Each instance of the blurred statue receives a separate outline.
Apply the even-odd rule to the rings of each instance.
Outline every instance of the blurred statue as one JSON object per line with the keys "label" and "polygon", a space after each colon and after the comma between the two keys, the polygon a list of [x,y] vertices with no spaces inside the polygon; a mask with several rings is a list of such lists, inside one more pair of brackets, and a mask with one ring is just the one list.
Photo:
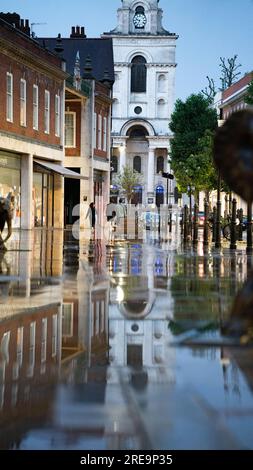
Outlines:
{"label": "blurred statue", "polygon": [[[15,198],[13,194],[14,193],[9,193],[7,197],[5,198],[0,197],[0,251],[6,251],[5,242],[11,237],[12,233],[12,221],[14,214]],[[2,233],[5,227],[5,224],[7,224],[8,232],[6,237],[4,238],[2,237]]]}

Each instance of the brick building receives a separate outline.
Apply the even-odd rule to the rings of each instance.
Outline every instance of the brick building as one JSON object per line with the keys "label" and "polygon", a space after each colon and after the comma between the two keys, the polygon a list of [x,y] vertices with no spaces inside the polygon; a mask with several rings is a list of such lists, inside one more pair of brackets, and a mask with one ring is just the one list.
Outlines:
{"label": "brick building", "polygon": [[[86,211],[89,203],[95,201],[101,225],[103,223],[105,212],[105,207],[108,202],[109,195],[110,177],[111,124],[112,88],[114,80],[114,73],[112,40],[108,38],[102,39],[98,38],[92,39],[86,38],[84,27],[72,26],[70,38],[62,38],[60,42],[62,50],[62,56],[66,62],[66,68],[71,77],[66,84],[65,107],[65,153],[64,166],[77,172],[84,178],[81,182],[76,181],[74,185],[66,179],[65,186],[65,223],[71,225],[75,220],[75,216],[81,219],[81,226],[84,225]],[[49,50],[53,51],[59,42],[56,38],[39,38],[40,44],[44,44]],[[74,217],[72,210],[80,203],[80,214],[76,210]]]}
{"label": "brick building", "polygon": [[[0,14],[0,172],[0,196],[5,197],[10,193],[15,193],[16,207],[14,219],[14,226],[30,230],[33,226],[43,226],[61,228],[63,224],[63,194],[64,186],[62,178],[66,173],[62,165],[64,156],[64,83],[67,76],[63,69],[63,60],[47,50],[30,37],[29,21],[20,20],[19,14]],[[68,173],[71,178],[80,176]]]}

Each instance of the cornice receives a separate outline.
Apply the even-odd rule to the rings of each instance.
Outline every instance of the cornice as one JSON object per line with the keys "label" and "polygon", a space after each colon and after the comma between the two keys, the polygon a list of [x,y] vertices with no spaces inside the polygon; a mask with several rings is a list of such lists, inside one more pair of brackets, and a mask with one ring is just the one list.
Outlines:
{"label": "cornice", "polygon": [[59,68],[40,58],[33,53],[28,50],[21,47],[1,37],[0,38],[0,52],[12,59],[21,63],[29,67],[38,72],[42,72],[51,76],[59,80],[64,80],[70,75]]}
{"label": "cornice", "polygon": [[[147,63],[146,66],[147,68],[156,67],[176,68],[177,66],[177,64],[175,63],[165,63],[167,64],[161,63]],[[132,64],[128,62],[115,62],[115,67],[128,67],[130,68]]]}

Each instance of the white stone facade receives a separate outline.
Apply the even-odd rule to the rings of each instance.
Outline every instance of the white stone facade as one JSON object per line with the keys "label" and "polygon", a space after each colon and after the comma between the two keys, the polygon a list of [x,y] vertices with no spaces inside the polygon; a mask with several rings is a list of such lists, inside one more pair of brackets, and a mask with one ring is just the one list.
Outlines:
{"label": "white stone facade", "polygon": [[[115,80],[113,96],[113,118],[112,122],[113,156],[118,158],[118,171],[125,165],[133,166],[134,157],[141,156],[142,190],[142,203],[155,202],[156,187],[163,186],[166,203],[166,180],[159,175],[157,165],[157,157],[164,157],[164,163],[163,171],[169,172],[168,155],[170,148],[171,133],[169,129],[169,123],[174,104],[174,93],[176,64],[175,60],[176,42],[178,36],[163,29],[161,21],[162,17],[162,11],[157,0],[124,0],[121,7],[118,11],[118,24],[115,30],[109,33],[113,40],[115,71]],[[146,85],[144,91],[135,91],[133,83],[133,61],[137,57],[141,57],[145,64],[146,74]],[[132,130],[139,128],[144,130],[144,136],[133,136]],[[145,18],[140,28],[134,21],[135,16]]]}

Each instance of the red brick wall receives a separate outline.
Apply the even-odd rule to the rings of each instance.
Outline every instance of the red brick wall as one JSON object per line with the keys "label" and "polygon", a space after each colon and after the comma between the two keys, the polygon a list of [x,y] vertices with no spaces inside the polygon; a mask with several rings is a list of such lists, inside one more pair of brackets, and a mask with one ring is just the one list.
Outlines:
{"label": "red brick wall", "polygon": [[225,100],[231,96],[235,93],[239,91],[243,88],[250,83],[253,78],[253,72],[246,75],[231,86],[222,93],[222,99]]}
{"label": "red brick wall", "polygon": [[[17,135],[37,140],[54,145],[60,145],[60,138],[55,136],[55,94],[61,95],[61,85],[54,80],[49,78],[42,73],[32,70],[0,53],[0,81],[1,85],[0,90],[0,130],[14,133]],[[6,73],[9,72],[13,74],[13,123],[6,121]],[[26,79],[26,127],[20,125],[20,82],[21,78]],[[39,101],[39,122],[38,131],[33,129],[33,85],[38,85]],[[45,90],[50,91],[50,133],[45,135],[44,128],[44,114]]]}
{"label": "red brick wall", "polygon": [[[57,76],[58,72],[61,68],[61,59],[42,48],[34,41],[19,32],[11,27],[0,23],[0,35],[6,43],[4,52],[0,52],[0,130],[12,133],[19,137],[23,137],[36,140],[46,144],[55,145],[60,145],[60,138],[55,136],[55,94],[61,95],[63,88],[63,79]],[[6,73],[9,72],[13,74],[13,122],[7,122],[6,117]],[[20,125],[20,78],[26,79],[26,127]],[[33,129],[33,85],[37,85],[39,93],[39,127],[38,131]],[[50,133],[45,135],[44,128],[44,114],[45,90],[50,91]],[[44,70],[47,66],[52,67],[52,72]],[[14,44],[18,48],[17,53],[13,48]]]}

